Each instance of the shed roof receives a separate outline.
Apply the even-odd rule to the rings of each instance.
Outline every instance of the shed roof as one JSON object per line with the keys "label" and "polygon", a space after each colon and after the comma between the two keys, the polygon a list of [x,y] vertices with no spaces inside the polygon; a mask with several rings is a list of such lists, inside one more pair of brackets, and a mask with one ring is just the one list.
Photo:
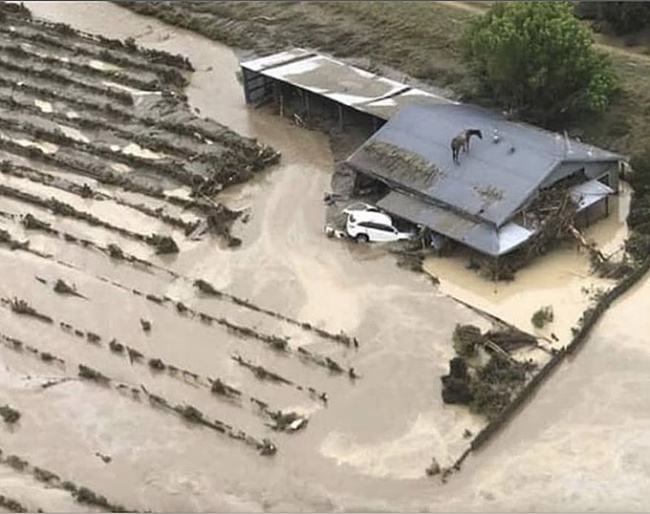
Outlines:
{"label": "shed roof", "polygon": [[494,256],[502,255],[517,248],[527,241],[534,235],[533,231],[512,222],[507,223],[499,228],[487,223],[476,220],[472,220],[447,209],[431,204],[420,198],[397,191],[392,191],[378,202],[378,206],[393,214],[418,224],[426,226],[438,233],[460,242],[483,253]]}
{"label": "shed roof", "polygon": [[[380,200],[377,205],[388,212],[417,224],[423,225],[438,233],[460,242],[483,253],[494,256],[503,255],[514,250],[526,242],[535,234],[537,230],[527,228],[511,221],[499,227],[477,219],[472,219],[438,205],[431,203],[420,197],[399,191],[393,190]],[[572,187],[570,194],[576,203],[578,213],[613,193],[612,189],[597,180],[591,180]]]}
{"label": "shed roof", "polygon": [[[512,122],[489,110],[465,104],[431,105],[412,104],[404,107],[354,153],[346,161],[355,168],[374,175],[450,207],[471,217],[499,226],[503,225],[536,191],[558,165],[575,162],[577,171],[582,164],[590,162],[614,162],[622,160],[622,156],[525,124]],[[460,164],[453,163],[450,144],[453,137],[466,129],[481,129],[484,139],[472,138],[469,153],[460,153]],[[493,135],[498,135],[498,144],[493,141]]]}
{"label": "shed roof", "polygon": [[243,68],[312,92],[353,109],[387,120],[396,113],[401,106],[414,102],[436,104],[453,102],[441,95],[415,88],[403,83],[374,74],[338,60],[300,48],[290,50],[240,63]]}

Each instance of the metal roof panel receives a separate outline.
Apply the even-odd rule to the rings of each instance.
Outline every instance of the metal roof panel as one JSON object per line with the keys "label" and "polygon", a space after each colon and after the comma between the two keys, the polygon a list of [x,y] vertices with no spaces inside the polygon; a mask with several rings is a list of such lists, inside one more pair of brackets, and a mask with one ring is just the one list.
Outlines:
{"label": "metal roof panel", "polygon": [[[621,156],[575,141],[568,141],[562,136],[528,125],[511,122],[492,112],[475,106],[461,104],[447,105],[406,105],[347,160],[354,167],[393,181],[408,189],[497,226],[503,225],[565,158],[585,161],[617,161]],[[462,131],[471,128],[482,130],[483,139],[472,138],[469,153],[461,153],[459,165],[452,162],[451,139]]]}

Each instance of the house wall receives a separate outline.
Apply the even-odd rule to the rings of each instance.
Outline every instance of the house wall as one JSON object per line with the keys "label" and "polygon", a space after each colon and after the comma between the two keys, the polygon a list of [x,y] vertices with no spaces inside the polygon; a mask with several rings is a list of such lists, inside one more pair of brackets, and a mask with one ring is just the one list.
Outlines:
{"label": "house wall", "polygon": [[582,162],[576,162],[574,163],[564,163],[558,166],[547,178],[542,184],[540,188],[547,188],[559,181],[570,176],[575,173],[583,170],[588,179],[598,179],[607,176],[607,183],[614,191],[618,191],[619,183],[619,162],[594,162],[590,163]]}
{"label": "house wall", "polygon": [[577,214],[575,224],[578,229],[582,229],[587,227],[598,221],[607,217],[610,207],[606,198],[603,199],[590,206],[581,212]]}

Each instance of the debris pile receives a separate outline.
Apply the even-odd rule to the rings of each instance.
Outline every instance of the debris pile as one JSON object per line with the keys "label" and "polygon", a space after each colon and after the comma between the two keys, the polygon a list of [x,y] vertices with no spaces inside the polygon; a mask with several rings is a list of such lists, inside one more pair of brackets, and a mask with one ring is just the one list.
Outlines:
{"label": "debris pile", "polygon": [[268,425],[275,431],[294,432],[306,427],[308,422],[307,418],[294,412],[283,413],[282,411],[268,412],[273,422]]}
{"label": "debris pile", "polygon": [[[407,182],[417,187],[425,187],[430,186],[441,172],[439,168],[425,160],[420,156],[390,143],[382,141],[370,141],[364,145],[365,152],[371,154],[373,158],[379,160],[383,166],[388,170],[396,181]],[[407,177],[403,174],[408,173],[407,169],[415,171]]]}
{"label": "debris pile", "polygon": [[[453,342],[457,356],[449,361],[449,373],[441,378],[443,386],[442,395],[443,402],[450,404],[460,404],[469,405],[472,410],[490,418],[501,412],[518,390],[525,384],[528,371],[532,370],[533,365],[516,361],[509,352],[521,347],[538,344],[535,337],[511,327],[490,330],[484,333],[475,325],[457,325],[453,335]],[[478,354],[479,348],[483,349],[487,357],[487,361]]]}
{"label": "debris pile", "polygon": [[6,423],[11,424],[15,423],[19,420],[21,416],[20,412],[7,405],[3,405],[5,406],[0,407],[0,415]]}

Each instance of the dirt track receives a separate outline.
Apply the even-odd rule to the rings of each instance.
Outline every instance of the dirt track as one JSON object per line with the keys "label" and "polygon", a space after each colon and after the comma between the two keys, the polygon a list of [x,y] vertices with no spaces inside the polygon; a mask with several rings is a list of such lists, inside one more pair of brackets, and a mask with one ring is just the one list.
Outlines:
{"label": "dirt track", "polygon": [[[111,4],[31,4],[37,14],[116,38],[140,35],[137,42],[188,55],[197,69],[186,91],[191,105],[242,134],[256,137],[284,153],[281,165],[218,197],[229,206],[251,212],[249,223],[236,222],[232,232],[244,242],[239,250],[218,249],[219,240],[187,241],[178,233],[179,255],[159,256],[146,244],[76,219],[52,216],[22,202],[2,198],[3,211],[37,212],[57,229],[104,246],[113,241],[154,266],[110,260],[104,253],[33,230],[28,232],[31,249],[42,250],[83,269],[78,270],[24,251],[1,248],[4,277],[0,290],[4,298],[22,297],[57,323],[17,315],[4,303],[0,309],[3,329],[40,353],[1,346],[3,397],[24,415],[15,427],[2,429],[1,448],[103,494],[112,502],[131,508],[161,511],[385,509],[500,510],[611,508],[643,509],[648,475],[643,463],[648,425],[642,407],[647,357],[640,329],[631,334],[615,320],[633,317],[639,293],[603,320],[601,336],[557,377],[511,427],[444,487],[421,474],[433,454],[445,464],[463,447],[462,430],[477,423],[460,410],[441,407],[438,376],[444,372],[451,350],[448,339],[455,322],[476,322],[474,316],[444,297],[434,296],[426,279],[397,270],[392,260],[371,249],[333,244],[322,236],[324,209],[320,201],[330,179],[331,157],[324,136],[296,128],[272,115],[246,111],[235,76],[236,57],[226,48],[190,34],[133,15]],[[212,419],[217,418],[260,439],[270,436],[280,449],[273,458],[261,457],[254,447],[204,426],[188,423],[174,413],[131,397],[140,385],[173,403],[191,403]],[[250,402],[239,405],[210,394],[207,377],[218,377],[250,396],[268,401],[271,407],[302,411],[311,417],[306,429],[293,435],[272,432]],[[27,474],[2,465],[4,492],[32,509],[87,510],[62,489],[45,487]],[[336,333],[341,329],[360,339],[358,351],[285,321],[226,299],[198,293],[191,280],[199,277],[258,306]],[[146,220],[145,214],[116,203],[108,212],[99,208],[105,201],[81,199],[78,207],[91,202],[93,215],[143,231],[169,225]],[[355,368],[362,377],[356,382],[299,358],[297,346]],[[290,353],[279,353],[261,339],[229,332],[218,318],[268,334],[289,335]],[[235,353],[282,375],[304,389],[262,380],[228,357]],[[62,190],[3,174],[1,184],[60,197]],[[114,380],[109,387],[76,378],[79,362],[92,367]],[[74,284],[87,299],[57,295],[51,288],[58,277]],[[144,354],[138,363],[110,350],[111,337]],[[103,193],[160,205],[160,201],[102,186]],[[151,369],[146,360],[155,356],[180,371]],[[15,219],[0,218],[1,225],[21,237],[25,234]],[[214,319],[179,311],[164,295]],[[303,386],[329,393],[327,408]],[[59,377],[75,379],[42,390],[43,381]],[[60,176],[83,183],[88,180],[68,172]],[[151,333],[143,332],[140,319],[152,321]],[[42,361],[46,351],[66,361]],[[597,381],[607,368],[607,388]],[[188,213],[165,206],[180,217]],[[622,427],[611,420],[626,419]]]}

